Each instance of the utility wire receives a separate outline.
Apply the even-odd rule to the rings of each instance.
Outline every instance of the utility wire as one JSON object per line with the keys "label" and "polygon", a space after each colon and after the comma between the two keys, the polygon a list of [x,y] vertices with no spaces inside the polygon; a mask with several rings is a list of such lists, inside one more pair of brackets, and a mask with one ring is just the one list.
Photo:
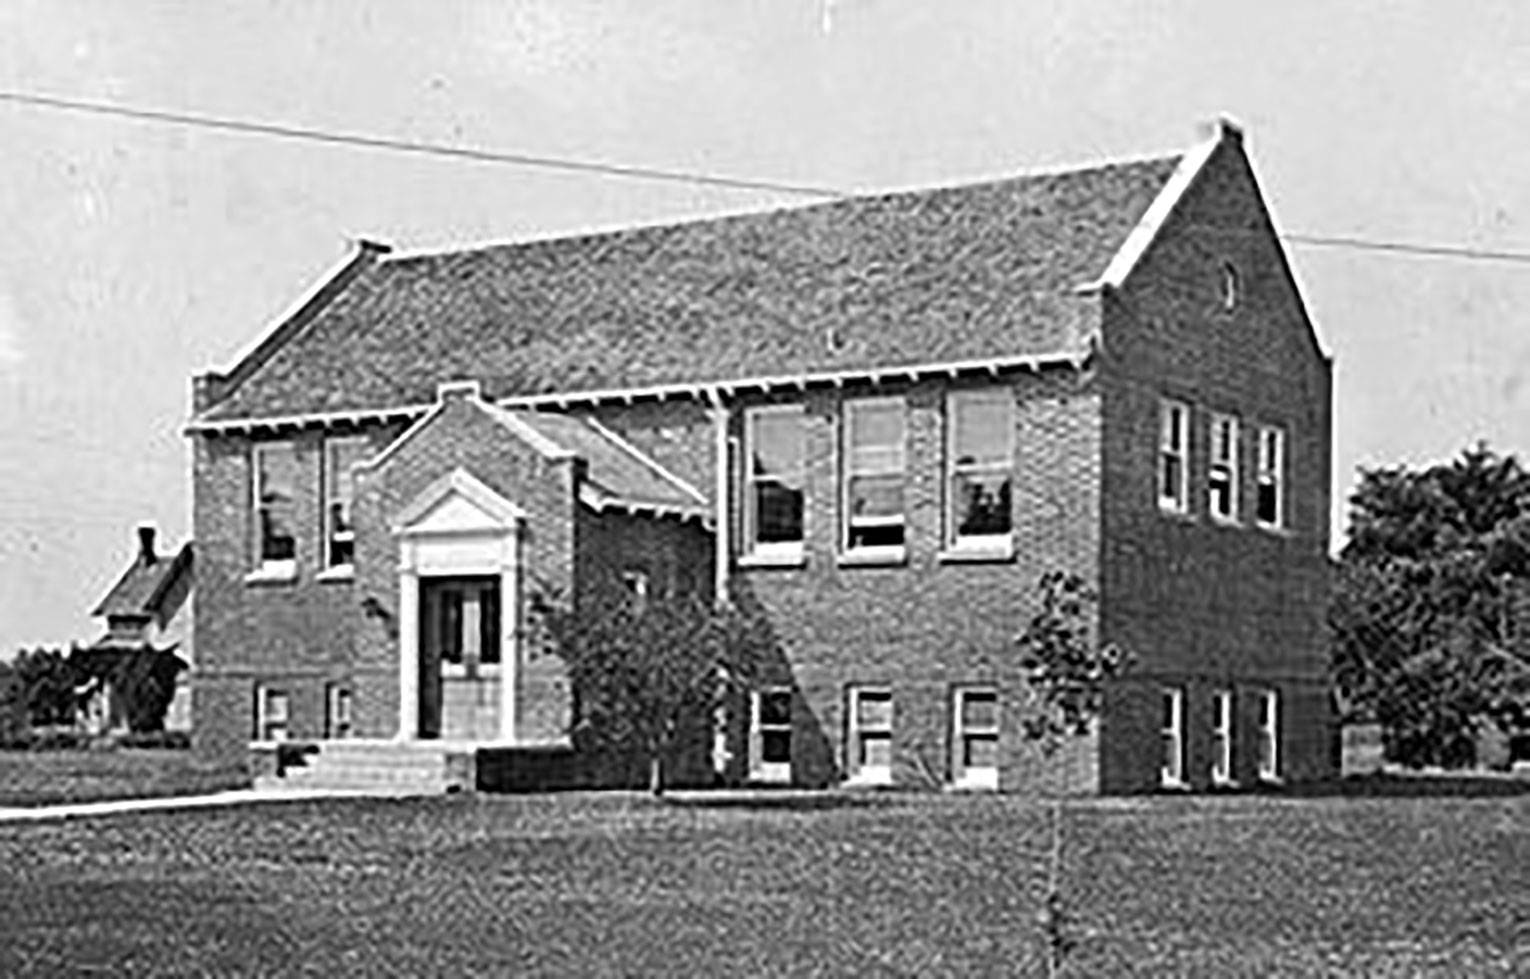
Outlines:
{"label": "utility wire", "polygon": [[[853,196],[851,192],[826,187],[552,156],[494,151],[395,138],[346,133],[292,125],[64,98],[0,89],[0,102],[50,109],[327,144],[614,177],[732,189],[762,191],[829,200]],[[1530,264],[1530,252],[1346,236],[1285,233],[1277,237],[1293,244],[1428,257]]]}

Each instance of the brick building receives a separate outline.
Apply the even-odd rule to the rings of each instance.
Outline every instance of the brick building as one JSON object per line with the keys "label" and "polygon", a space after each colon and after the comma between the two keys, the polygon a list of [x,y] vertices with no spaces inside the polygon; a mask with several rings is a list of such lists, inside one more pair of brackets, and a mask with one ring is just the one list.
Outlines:
{"label": "brick building", "polygon": [[1235,127],[1227,123],[1184,154],[672,225],[408,257],[369,243],[229,371],[198,376],[194,395],[198,746],[217,755],[285,739],[466,751],[485,772],[533,765],[530,749],[565,743],[572,699],[561,663],[524,643],[527,597],[539,588],[582,590],[603,577],[635,589],[736,590],[764,611],[778,650],[772,675],[720,725],[718,751],[686,770],[693,781],[888,784],[1031,790],[1054,788],[1064,762],[1045,760],[1020,734],[1031,701],[1014,646],[1046,570],[1077,571],[1098,588],[1098,634],[1133,651],[1136,667],[1109,690],[1101,729],[1065,758],[1074,789],[1127,792],[1306,779],[1329,774],[1331,721],[1323,629],[1330,474],[1331,376]]}

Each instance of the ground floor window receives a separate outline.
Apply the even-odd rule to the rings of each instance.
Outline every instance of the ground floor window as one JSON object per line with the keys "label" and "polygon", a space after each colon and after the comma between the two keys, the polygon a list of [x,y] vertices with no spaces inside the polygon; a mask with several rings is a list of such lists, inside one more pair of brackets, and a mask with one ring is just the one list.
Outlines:
{"label": "ground floor window", "polygon": [[1279,778],[1279,699],[1277,691],[1267,690],[1259,692],[1260,713],[1260,729],[1259,776],[1262,780],[1271,781]]}
{"label": "ground floor window", "polygon": [[751,706],[750,777],[755,780],[785,782],[791,779],[792,727],[792,693],[789,687],[774,687],[753,693]]}
{"label": "ground floor window", "polygon": [[1162,755],[1160,777],[1161,784],[1166,787],[1180,787],[1184,785],[1183,689],[1175,687],[1162,689],[1161,696],[1161,725]]}
{"label": "ground floor window", "polygon": [[327,703],[326,736],[332,739],[342,739],[351,737],[353,732],[352,717],[352,694],[350,690],[338,684],[330,684],[327,688]]}
{"label": "ground floor window", "polygon": [[256,689],[256,741],[285,741],[289,739],[290,732],[289,694],[283,689],[261,683]]}
{"label": "ground floor window", "polygon": [[891,691],[885,688],[851,687],[848,696],[846,755],[846,772],[851,781],[864,783],[891,784],[893,700]]}
{"label": "ground floor window", "polygon": [[1233,698],[1230,691],[1220,690],[1213,693],[1212,706],[1213,753],[1211,771],[1211,778],[1214,784],[1225,785],[1232,783]]}
{"label": "ground floor window", "polygon": [[999,703],[997,690],[986,686],[956,689],[952,713],[954,722],[953,741],[952,778],[955,785],[962,787],[996,789],[998,785]]}

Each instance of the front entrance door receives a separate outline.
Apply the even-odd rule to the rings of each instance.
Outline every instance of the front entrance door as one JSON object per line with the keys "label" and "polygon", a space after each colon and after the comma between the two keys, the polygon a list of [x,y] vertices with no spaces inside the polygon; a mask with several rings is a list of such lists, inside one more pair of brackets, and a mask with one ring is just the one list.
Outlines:
{"label": "front entrance door", "polygon": [[492,738],[498,731],[500,640],[500,583],[499,576],[423,577],[420,584],[418,737],[425,738]]}

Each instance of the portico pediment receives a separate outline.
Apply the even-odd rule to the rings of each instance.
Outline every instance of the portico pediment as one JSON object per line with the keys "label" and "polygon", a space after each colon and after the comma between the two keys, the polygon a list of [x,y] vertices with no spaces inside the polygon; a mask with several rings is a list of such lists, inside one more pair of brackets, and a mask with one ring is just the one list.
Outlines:
{"label": "portico pediment", "polygon": [[430,485],[398,513],[392,531],[399,536],[466,535],[497,535],[513,532],[526,515],[524,510],[508,500],[462,468],[458,468]]}

